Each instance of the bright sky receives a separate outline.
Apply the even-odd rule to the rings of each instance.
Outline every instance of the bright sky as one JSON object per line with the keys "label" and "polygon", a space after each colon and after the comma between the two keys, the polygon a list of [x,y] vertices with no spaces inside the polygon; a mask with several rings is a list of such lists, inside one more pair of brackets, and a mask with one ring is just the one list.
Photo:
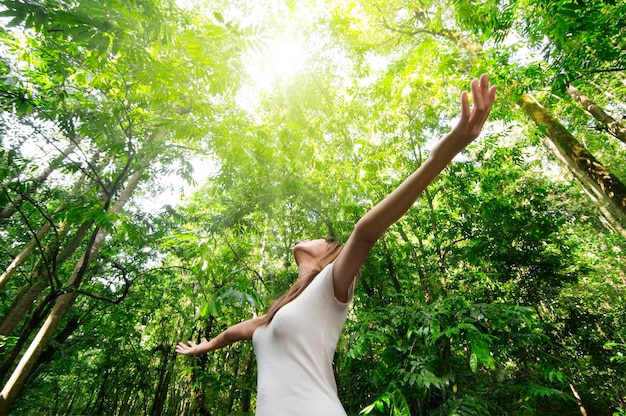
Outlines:
{"label": "bright sky", "polygon": [[237,97],[238,104],[244,109],[248,111],[253,112],[257,105],[259,98],[259,94],[270,91],[276,83],[289,78],[303,69],[307,58],[305,50],[296,37],[290,35],[285,33],[266,39],[266,49],[261,53],[252,54],[246,61],[246,69],[251,78],[252,83],[243,87]]}
{"label": "bright sky", "polygon": [[287,34],[282,35],[268,40],[268,45],[267,52],[257,57],[257,63],[253,60],[249,61],[249,69],[259,87],[268,85],[279,79],[293,75],[302,69],[306,58],[304,48],[299,43],[297,39]]}
{"label": "bright sky", "polygon": [[[292,76],[302,70],[307,59],[306,50],[300,43],[302,38],[298,36],[296,24],[291,21],[281,21],[281,26],[267,27],[262,28],[264,48],[256,53],[252,53],[245,60],[245,67],[250,77],[250,82],[241,89],[237,97],[237,103],[244,109],[253,113],[257,106],[262,93],[271,90],[274,84]],[[174,206],[179,204],[205,181],[211,173],[207,166],[211,166],[211,162],[202,157],[191,162],[194,166],[194,184],[190,185],[180,178],[174,173],[160,179],[165,188],[159,195],[140,202],[144,209],[158,210],[163,206],[167,204]],[[247,3],[247,15],[235,6],[227,10],[218,10],[227,21],[232,20],[240,23],[244,27],[248,25],[262,25],[269,20],[272,13],[281,13],[286,6],[282,2],[268,1],[256,1]],[[175,0],[179,7],[203,10],[203,0]],[[216,10],[206,10],[211,14]]]}

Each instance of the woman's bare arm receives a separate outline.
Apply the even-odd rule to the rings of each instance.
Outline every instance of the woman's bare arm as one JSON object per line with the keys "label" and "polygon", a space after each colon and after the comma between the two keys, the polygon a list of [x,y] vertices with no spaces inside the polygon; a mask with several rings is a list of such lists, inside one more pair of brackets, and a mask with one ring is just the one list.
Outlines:
{"label": "woman's bare arm", "polygon": [[188,341],[187,343],[181,342],[176,346],[176,352],[185,355],[195,355],[204,353],[225,347],[237,341],[253,339],[252,338],[254,331],[258,326],[259,317],[236,324],[230,327],[209,341],[205,338],[198,344],[192,341]]}
{"label": "woman's bare arm", "polygon": [[347,301],[349,287],[375,243],[389,227],[404,215],[426,188],[452,160],[456,155],[479,135],[490,113],[495,97],[496,87],[489,87],[487,75],[483,75],[479,80],[475,80],[470,84],[474,106],[470,109],[467,93],[463,92],[461,96],[461,113],[460,120],[450,133],[443,137],[431,152],[430,157],[411,175],[399,186],[359,220],[341,253],[334,262],[333,269],[335,296],[341,301]]}

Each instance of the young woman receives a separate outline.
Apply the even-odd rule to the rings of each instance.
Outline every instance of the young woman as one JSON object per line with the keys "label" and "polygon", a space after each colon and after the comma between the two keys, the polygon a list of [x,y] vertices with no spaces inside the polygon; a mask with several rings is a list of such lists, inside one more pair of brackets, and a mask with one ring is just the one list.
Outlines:
{"label": "young woman", "polygon": [[357,273],[377,240],[393,224],[411,207],[422,192],[452,160],[456,155],[479,135],[490,112],[495,98],[496,88],[489,86],[487,74],[471,82],[473,105],[470,109],[467,91],[461,94],[461,114],[459,122],[432,150],[429,158],[397,188],[360,219],[343,247],[334,239],[307,240],[299,243],[292,249],[298,268],[298,279],[288,291],[272,305],[265,315],[232,326],[210,341],[203,339],[199,345],[191,341],[177,344],[176,351],[181,354],[200,354],[227,346],[236,341],[252,339],[257,359],[258,370],[256,415],[286,416],[299,415],[314,415],[337,416],[346,414],[338,398],[332,367],[332,362],[338,340],[344,324]]}

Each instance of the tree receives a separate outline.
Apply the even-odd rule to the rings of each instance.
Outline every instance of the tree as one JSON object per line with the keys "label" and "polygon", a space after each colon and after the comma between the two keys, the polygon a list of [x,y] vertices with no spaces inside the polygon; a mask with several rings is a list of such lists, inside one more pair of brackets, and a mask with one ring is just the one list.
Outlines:
{"label": "tree", "polygon": [[552,145],[551,148],[559,160],[563,161],[572,171],[577,179],[583,182],[585,188],[590,189],[596,198],[611,201],[607,204],[599,204],[617,231],[626,236],[623,224],[626,224],[626,186],[599,162],[557,121],[530,96],[524,94],[517,103],[538,125],[544,127]]}
{"label": "tree", "polygon": [[596,104],[587,96],[581,93],[582,92],[572,85],[567,88],[566,92],[588,112],[592,115],[597,122],[609,133],[626,144],[626,128],[624,127],[616,120],[604,111],[601,107]]}
{"label": "tree", "polygon": [[[12,46],[15,60],[31,63],[21,67],[16,64],[14,78],[21,79],[22,95],[17,99],[26,102],[26,115],[17,114],[25,124],[38,119],[50,130],[73,139],[76,131],[81,131],[82,142],[72,141],[82,154],[99,154],[104,164],[87,162],[89,156],[78,166],[89,178],[89,205],[56,210],[61,213],[54,218],[30,194],[35,188],[19,193],[17,201],[27,196],[54,231],[53,248],[47,253],[40,244],[40,255],[50,281],[51,294],[41,299],[42,305],[50,301],[54,304],[46,321],[3,390],[3,413],[11,406],[29,376],[45,346],[81,291],[80,287],[89,277],[88,271],[127,201],[146,174],[159,172],[160,167],[175,163],[183,153],[183,148],[171,146],[190,136],[202,138],[211,122],[211,100],[234,84],[232,69],[243,49],[222,47],[217,43],[231,32],[234,39],[242,33],[237,26],[218,21],[216,25],[202,20],[194,20],[168,4],[141,2],[131,7],[120,4],[114,7],[89,3],[61,4],[9,3],[5,5],[5,15],[13,16],[10,24],[32,30],[32,36],[22,38],[9,32],[3,32],[4,40]],[[85,253],[76,260],[73,271],[65,283],[58,278],[60,245],[77,243]],[[87,224],[89,239],[72,243],[72,239],[61,241],[56,218],[67,221],[79,230]],[[23,215],[27,226],[34,229],[28,218]],[[138,23],[138,15],[147,18]],[[166,40],[175,33],[174,41]],[[35,196],[45,198],[45,193]]]}

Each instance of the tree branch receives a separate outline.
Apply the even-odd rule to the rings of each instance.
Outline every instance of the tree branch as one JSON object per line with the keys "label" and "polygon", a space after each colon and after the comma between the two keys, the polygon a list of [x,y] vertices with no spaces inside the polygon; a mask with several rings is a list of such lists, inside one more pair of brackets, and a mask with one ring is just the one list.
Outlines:
{"label": "tree branch", "polygon": [[124,281],[124,289],[122,294],[115,299],[110,298],[106,296],[100,295],[95,294],[85,290],[80,289],[73,287],[67,287],[62,289],[57,293],[60,295],[72,292],[77,294],[81,294],[97,300],[105,301],[114,304],[118,304],[128,295],[132,282],[127,275],[128,273],[126,268],[116,262],[112,262],[113,267],[119,270]]}

